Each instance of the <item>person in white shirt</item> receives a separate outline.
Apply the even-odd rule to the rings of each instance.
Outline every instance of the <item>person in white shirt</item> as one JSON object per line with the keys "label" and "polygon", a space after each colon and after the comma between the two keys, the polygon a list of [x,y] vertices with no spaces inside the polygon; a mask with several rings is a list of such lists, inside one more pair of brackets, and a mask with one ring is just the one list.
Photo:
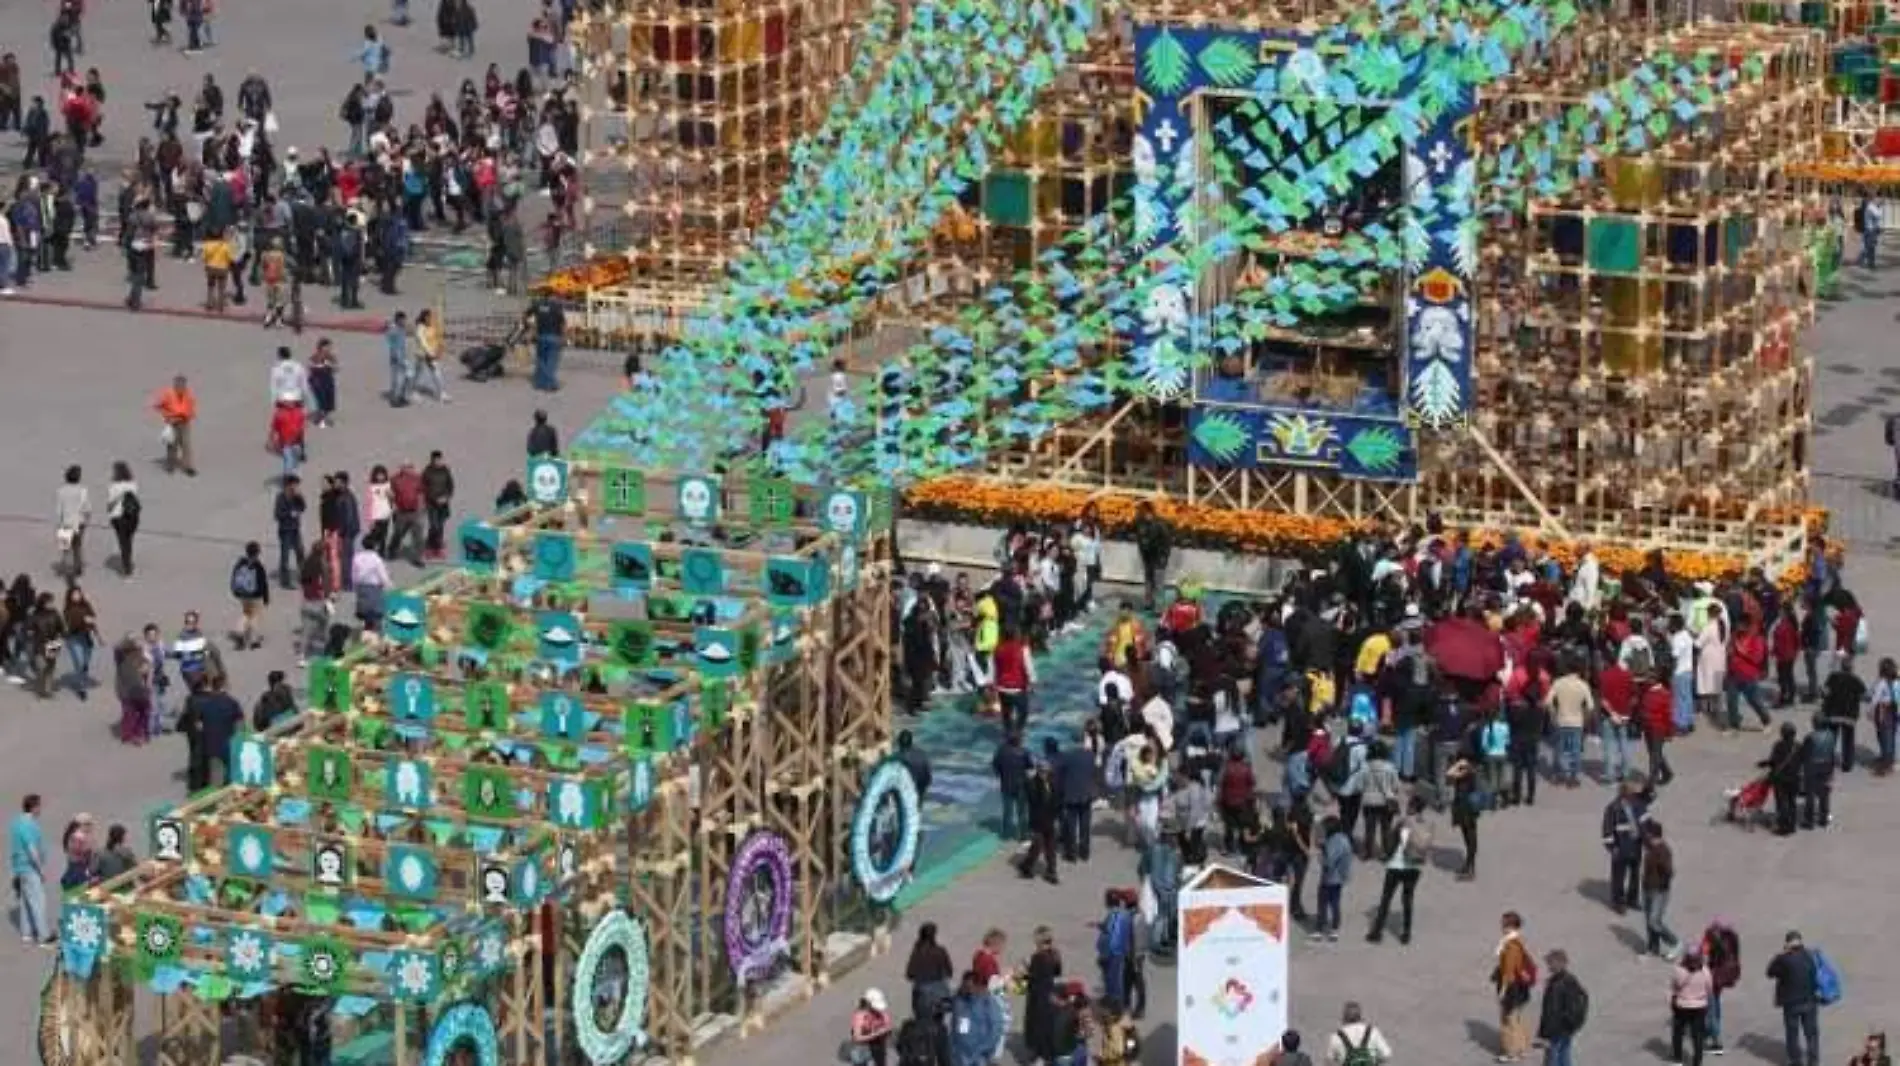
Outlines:
{"label": "person in white shirt", "polygon": [[354,587],[356,612],[367,632],[379,633],[385,610],[385,593],[391,582],[383,556],[366,545],[358,548],[351,562],[351,574]]}
{"label": "person in white shirt", "polygon": [[1568,598],[1588,611],[1594,611],[1600,603],[1600,564],[1593,552],[1585,545]]}
{"label": "person in white shirt", "polygon": [[1152,729],[1165,751],[1172,750],[1174,744],[1172,735],[1174,718],[1170,704],[1158,694],[1144,704],[1140,712],[1142,720]]}
{"label": "person in white shirt", "polygon": [[848,398],[849,382],[844,359],[840,358],[833,361],[829,384],[829,411],[835,419],[841,404]]}
{"label": "person in white shirt", "polygon": [[311,406],[309,397],[307,368],[295,358],[291,349],[287,346],[277,348],[278,361],[272,367],[270,377],[270,393],[274,403],[295,402]]}
{"label": "person in white shirt", "polygon": [[[1341,1026],[1333,1035],[1329,1043],[1327,1059],[1334,1066],[1344,1066],[1355,1051],[1363,1050],[1369,1052],[1374,1065],[1391,1061],[1392,1050],[1382,1033],[1364,1018],[1363,1011],[1358,1003],[1349,1001],[1343,1006]],[[1365,1061],[1364,1056],[1351,1059],[1356,1063]]]}
{"label": "person in white shirt", "polygon": [[1670,653],[1673,663],[1671,680],[1672,718],[1676,736],[1684,735],[1692,730],[1694,721],[1694,660],[1696,643],[1680,613],[1671,613],[1668,624]]}
{"label": "person in white shirt", "polygon": [[1097,700],[1098,708],[1107,708],[1111,697],[1117,698],[1125,709],[1133,705],[1134,691],[1131,679],[1124,673],[1114,667],[1113,662],[1105,657],[1098,664],[1102,672],[1098,684]]}
{"label": "person in white shirt", "polygon": [[56,533],[67,562],[66,577],[77,578],[83,573],[83,537],[92,514],[89,490],[83,483],[81,467],[74,465],[66,469],[63,483],[56,492]]}
{"label": "person in white shirt", "polygon": [[1099,532],[1090,522],[1083,521],[1077,523],[1071,535],[1070,546],[1078,567],[1083,571],[1084,585],[1076,606],[1077,612],[1086,612],[1092,608],[1094,587],[1101,575],[1101,542]]}

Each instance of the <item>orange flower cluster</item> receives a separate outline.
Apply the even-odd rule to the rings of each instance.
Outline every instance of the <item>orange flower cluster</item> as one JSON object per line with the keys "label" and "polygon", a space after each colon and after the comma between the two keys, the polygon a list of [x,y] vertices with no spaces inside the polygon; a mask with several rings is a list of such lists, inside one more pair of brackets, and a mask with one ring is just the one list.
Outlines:
{"label": "orange flower cluster", "polygon": [[1872,186],[1883,186],[1900,184],[1900,166],[1877,164],[1855,164],[1815,162],[1790,165],[1788,169],[1789,176],[1827,183]]}
{"label": "orange flower cluster", "polygon": [[632,266],[623,255],[605,254],[553,273],[532,288],[536,295],[550,295],[558,299],[577,301],[582,300],[591,291],[625,286],[632,278]]}
{"label": "orange flower cluster", "polygon": [[[1071,520],[1093,503],[1105,535],[1122,539],[1131,534],[1140,498],[1119,495],[1094,496],[1084,491],[1051,486],[1015,486],[953,476],[917,484],[905,492],[906,512],[916,517],[992,526],[1023,522],[1038,524]],[[1152,499],[1157,515],[1168,523],[1184,546],[1305,558],[1328,549],[1350,535],[1370,528],[1370,524],[1335,518],[1228,509],[1159,497]],[[1684,581],[1718,581],[1740,575],[1748,566],[1746,558],[1729,553],[1665,552],[1664,563],[1671,576]],[[1644,550],[1610,543],[1591,545],[1604,571],[1611,575],[1639,570],[1646,563]],[[1551,541],[1521,533],[1518,538],[1530,549],[1544,548],[1568,570],[1580,559],[1582,542]],[[1802,517],[1817,534],[1825,529],[1826,511],[1816,508],[1788,509],[1782,518]],[[1469,536],[1474,547],[1495,547],[1503,542],[1505,531],[1473,530]],[[1797,566],[1779,577],[1784,586],[1798,585],[1805,577],[1805,566]]]}

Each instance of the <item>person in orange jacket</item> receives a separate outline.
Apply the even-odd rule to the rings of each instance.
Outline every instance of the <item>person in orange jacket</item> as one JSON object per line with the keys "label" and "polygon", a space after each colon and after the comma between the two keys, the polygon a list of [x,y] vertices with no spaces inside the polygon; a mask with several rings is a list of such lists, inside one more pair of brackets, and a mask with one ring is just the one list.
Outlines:
{"label": "person in orange jacket", "polygon": [[191,447],[191,428],[196,416],[196,401],[184,375],[178,375],[173,380],[171,386],[160,391],[154,405],[164,424],[162,436],[166,446],[166,468],[169,473],[181,467],[188,476],[195,476]]}

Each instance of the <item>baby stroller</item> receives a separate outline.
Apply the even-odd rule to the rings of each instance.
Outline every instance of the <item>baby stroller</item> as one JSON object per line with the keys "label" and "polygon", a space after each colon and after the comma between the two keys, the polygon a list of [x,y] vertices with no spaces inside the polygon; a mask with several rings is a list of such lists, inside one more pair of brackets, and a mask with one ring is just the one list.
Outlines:
{"label": "baby stroller", "polygon": [[1766,774],[1750,780],[1739,787],[1724,790],[1725,808],[1723,816],[1727,821],[1737,823],[1750,830],[1768,820],[1767,804],[1772,794],[1772,788]]}

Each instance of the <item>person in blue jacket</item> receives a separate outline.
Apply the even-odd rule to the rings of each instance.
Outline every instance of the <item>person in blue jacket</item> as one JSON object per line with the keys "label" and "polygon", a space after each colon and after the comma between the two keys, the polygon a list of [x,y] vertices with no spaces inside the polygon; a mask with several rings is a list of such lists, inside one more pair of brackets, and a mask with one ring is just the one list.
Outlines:
{"label": "person in blue jacket", "polygon": [[986,1066],[992,1057],[1002,1037],[1002,1024],[996,999],[974,971],[963,974],[958,992],[952,1001],[949,1038],[949,1066]]}

